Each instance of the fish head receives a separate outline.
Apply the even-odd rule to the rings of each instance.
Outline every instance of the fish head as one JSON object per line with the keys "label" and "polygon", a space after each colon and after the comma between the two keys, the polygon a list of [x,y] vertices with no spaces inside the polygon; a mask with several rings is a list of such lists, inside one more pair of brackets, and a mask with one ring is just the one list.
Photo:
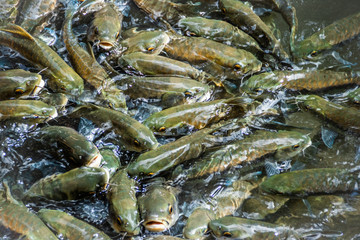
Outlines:
{"label": "fish head", "polygon": [[123,199],[122,201],[118,201],[116,205],[111,205],[110,208],[110,222],[113,228],[118,232],[125,232],[128,234],[126,235],[134,236],[139,234],[140,232],[139,217],[139,213],[137,209],[137,206],[133,206],[133,201],[129,201],[129,199]]}
{"label": "fish head", "polygon": [[290,158],[298,154],[302,151],[304,150],[312,144],[311,138],[307,135],[296,131],[280,131],[282,132],[278,132],[282,135],[279,139],[279,143],[278,141],[277,144],[278,147],[275,154],[275,158],[278,159],[283,159]]}
{"label": "fish head", "polygon": [[305,39],[296,46],[295,47],[293,53],[294,58],[297,59],[302,59],[313,60],[317,58],[321,52],[322,51],[317,50],[318,47],[316,43],[311,39]]}
{"label": "fish head", "polygon": [[121,42],[121,46],[128,48],[125,52],[127,54],[137,52],[142,52],[148,54],[159,54],[169,42],[170,38],[166,32],[160,31],[142,31],[130,38],[126,39],[125,40]]}
{"label": "fish head", "polygon": [[276,90],[281,87],[281,83],[280,81],[273,72],[267,72],[269,73],[264,73],[257,75],[255,75],[246,80],[241,86],[240,89],[251,96],[255,98],[261,95],[266,91],[267,92],[272,92]]}
{"label": "fish head", "polygon": [[205,208],[199,207],[201,208],[196,208],[189,217],[183,230],[183,234],[186,239],[200,239],[205,235],[208,230],[208,225],[211,220],[215,219],[215,214],[212,210]]}
{"label": "fish head", "polygon": [[179,216],[179,212],[177,199],[173,188],[169,186],[163,186],[156,185],[152,186],[149,186],[148,189],[143,196],[140,197],[138,201],[140,212],[141,217],[143,222],[143,226],[149,231],[154,232],[162,232],[168,229],[174,225],[177,220]]}
{"label": "fish head", "polygon": [[184,31],[186,35],[190,37],[193,36],[201,36],[203,32],[207,31],[210,28],[206,28],[205,21],[208,20],[201,17],[186,17],[188,18],[184,18],[180,19],[177,25]]}
{"label": "fish head", "polygon": [[247,226],[247,224],[242,225],[238,224],[234,221],[234,217],[224,217],[219,219],[211,221],[209,224],[209,230],[210,228],[212,234],[218,239],[247,239],[252,237],[254,233],[254,229],[251,228],[251,226]]}

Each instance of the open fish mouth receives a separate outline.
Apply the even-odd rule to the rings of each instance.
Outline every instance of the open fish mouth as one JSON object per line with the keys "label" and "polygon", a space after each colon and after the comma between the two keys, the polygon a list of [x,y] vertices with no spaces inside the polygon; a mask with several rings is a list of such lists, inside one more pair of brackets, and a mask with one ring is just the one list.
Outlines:
{"label": "open fish mouth", "polygon": [[45,82],[42,78],[39,83],[40,84],[37,84],[33,90],[30,95],[32,96],[36,96],[40,91],[40,90],[44,88],[45,84]]}
{"label": "open fish mouth", "polygon": [[144,227],[149,231],[154,232],[162,232],[166,230],[167,230],[169,225],[167,221],[163,220],[148,220],[143,223]]}
{"label": "open fish mouth", "polygon": [[105,50],[109,50],[114,47],[114,44],[111,42],[105,41],[101,41],[99,44],[99,46]]}
{"label": "open fish mouth", "polygon": [[88,166],[91,167],[99,167],[102,159],[102,156],[99,152],[97,155],[92,158],[89,162]]}

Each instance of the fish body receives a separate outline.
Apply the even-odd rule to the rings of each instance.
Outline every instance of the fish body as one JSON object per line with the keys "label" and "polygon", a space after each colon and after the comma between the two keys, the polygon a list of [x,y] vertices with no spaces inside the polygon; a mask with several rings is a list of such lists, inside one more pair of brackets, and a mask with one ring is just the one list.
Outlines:
{"label": "fish body", "polygon": [[205,18],[201,17],[189,17],[181,19],[178,23],[178,26],[184,30],[187,36],[194,36],[207,38],[212,40],[218,42],[232,46],[236,48],[244,49],[254,54],[264,51],[260,47],[256,40],[249,35],[244,32],[240,29],[225,21]]}
{"label": "fish body", "polygon": [[4,101],[0,101],[0,120],[4,120],[9,119],[30,122],[44,122],[50,119],[57,117],[57,112],[55,108],[43,102],[36,100],[6,100]]}
{"label": "fish body", "polygon": [[162,232],[169,229],[174,225],[177,220],[179,216],[179,212],[178,205],[177,196],[176,192],[174,188],[169,186],[162,182],[155,182],[146,187],[145,193],[138,198],[138,201],[141,218],[143,222],[142,224],[148,231],[155,232]]}
{"label": "fish body", "polygon": [[110,240],[111,238],[101,231],[97,229],[93,226],[68,214],[64,212],[59,210],[42,209],[38,211],[38,216],[48,225],[58,233],[70,240],[87,239],[92,240],[90,239],[97,240]]}
{"label": "fish body", "polygon": [[12,69],[14,70],[0,71],[0,100],[8,100],[11,98],[17,98],[21,96],[33,95],[37,95],[41,88],[44,87],[45,83],[42,79],[41,75],[20,69]]}
{"label": "fish body", "polygon": [[183,236],[187,239],[199,239],[206,234],[206,233],[208,229],[208,223],[213,220],[216,219],[216,215],[213,209],[201,206],[194,209],[190,216],[188,218],[184,227],[183,232]]}
{"label": "fish body", "polygon": [[110,187],[107,196],[110,202],[110,221],[112,226],[115,231],[120,232],[126,232],[126,235],[138,235],[140,232],[140,214],[138,210],[138,205],[136,195],[136,185],[135,180],[128,177],[127,171],[123,169],[118,171],[117,171],[110,181]]}
{"label": "fish body", "polygon": [[242,163],[254,161],[259,158],[274,152],[277,159],[294,156],[306,148],[311,145],[311,140],[308,136],[296,131],[287,131],[271,132],[264,130],[259,130],[241,140],[236,141],[233,143],[228,144],[217,150],[206,155],[192,164],[190,168],[184,171],[185,175],[189,178],[199,177],[216,172],[221,172],[231,167]]}
{"label": "fish body", "polygon": [[152,176],[156,175],[161,172],[171,168],[187,160],[198,157],[202,153],[204,152],[206,148],[212,145],[211,138],[209,134],[215,130],[211,128],[206,128],[196,132],[172,142],[166,144],[161,146],[156,149],[144,153],[139,156],[136,160],[132,162],[127,166],[127,170],[130,175],[139,175],[137,176],[145,175]]}
{"label": "fish body", "polygon": [[140,152],[146,150],[154,149],[159,145],[154,135],[150,129],[144,125],[127,115],[119,111],[114,110],[93,105],[88,106],[82,106],[77,109],[71,115],[75,117],[83,117],[88,119],[94,122],[95,124],[100,125],[107,123],[109,123],[116,134],[120,135],[120,144],[124,146],[124,148],[130,151],[135,151]]}
{"label": "fish body", "polygon": [[22,1],[19,8],[19,12],[16,19],[16,23],[28,31],[28,32],[35,33],[35,31],[38,33],[42,31],[46,24],[46,21],[49,21],[57,4],[58,0],[28,0],[26,1]]}
{"label": "fish body", "polygon": [[222,120],[220,119],[228,118],[235,114],[238,116],[244,115],[251,106],[252,100],[248,98],[236,97],[235,98],[215,100],[208,102],[202,102],[185,105],[181,105],[166,109],[162,111],[153,114],[143,122],[147,126],[158,135],[179,135],[183,128],[196,129],[202,129],[210,124]]}
{"label": "fish body", "polygon": [[330,102],[319,96],[315,95],[303,95],[298,97],[297,98],[297,102],[306,109],[311,111],[335,123],[341,127],[345,129],[349,129],[358,132],[360,131],[360,123],[358,120],[360,116],[360,112],[357,108],[341,106],[341,105]]}
{"label": "fish body", "polygon": [[262,191],[273,194],[279,194],[293,196],[300,196],[302,197],[315,194],[326,194],[338,192],[347,192],[356,191],[358,187],[358,179],[356,175],[348,170],[339,168],[318,168],[314,169],[307,169],[288,172],[277,175],[274,175],[268,178],[263,182],[259,186]]}
{"label": "fish body", "polygon": [[20,26],[11,24],[6,26],[0,27],[0,44],[8,47],[18,52],[38,68],[46,75],[50,78],[47,83],[52,90],[56,92],[61,92],[75,96],[80,95],[83,91],[84,86],[83,83],[83,79],[55,52],[42,41],[32,36],[22,28]]}
{"label": "fish body", "polygon": [[174,36],[171,40],[165,47],[164,50],[168,55],[176,59],[186,61],[193,64],[211,61],[225,68],[235,71],[240,76],[247,73],[251,73],[260,71],[262,64],[252,53],[241,49],[234,48],[230,46],[204,38],[200,37],[193,38],[180,36],[182,37]]}
{"label": "fish body", "polygon": [[121,27],[123,16],[116,6],[112,3],[104,2],[104,7],[101,9],[95,12],[93,21],[92,21],[90,26],[88,30],[88,34],[87,36],[88,40],[93,42],[97,45],[106,50],[110,50],[112,48],[116,45],[120,35]]}
{"label": "fish body", "polygon": [[270,50],[283,61],[289,58],[288,54],[284,51],[279,42],[274,35],[270,29],[252,10],[247,5],[240,1],[234,0],[219,0],[219,6],[225,15],[229,18],[230,22],[247,32],[261,44],[261,46]]}
{"label": "fish body", "polygon": [[299,70],[295,71],[275,71],[258,74],[251,77],[242,84],[241,89],[249,94],[258,95],[265,91],[270,92],[274,92],[281,87],[292,90],[297,90],[316,91],[328,88],[360,83],[360,75],[356,72],[338,72],[330,70],[316,70],[312,71],[304,70]]}
{"label": "fish body", "polygon": [[226,238],[227,239],[277,239],[299,239],[294,233],[291,229],[262,221],[253,220],[244,218],[229,216],[225,216],[225,217],[214,220],[209,223],[209,227],[213,235],[218,239]]}
{"label": "fish body", "polygon": [[106,169],[109,173],[110,179],[120,167],[120,161],[119,156],[115,154],[113,150],[109,149],[101,149],[100,152],[102,159],[100,164],[101,168],[102,168]]}
{"label": "fish body", "polygon": [[37,136],[43,144],[48,144],[52,147],[55,147],[56,149],[63,148],[64,152],[68,154],[70,159],[77,165],[80,166],[99,167],[102,157],[99,151],[95,145],[85,137],[77,132],[77,131],[71,128],[63,126],[48,126],[40,129],[39,133]]}
{"label": "fish body", "polygon": [[64,110],[69,100],[69,98],[65,95],[67,94],[59,93],[51,93],[47,91],[41,91],[43,92],[39,93],[39,98],[44,102],[51,106],[53,106],[58,110],[56,111],[60,111]]}
{"label": "fish body", "polygon": [[192,79],[187,78],[173,77],[132,77],[126,78],[120,81],[121,86],[120,87],[124,89],[124,93],[128,95],[133,99],[138,98],[154,98],[161,99],[161,104],[165,107],[170,107],[179,105],[184,104],[190,104],[196,102],[202,102],[208,100],[212,91],[212,89],[209,85],[201,83]]}
{"label": "fish body", "polygon": [[69,171],[64,173],[51,175],[41,179],[33,184],[30,188],[25,194],[25,198],[30,199],[38,197],[43,197],[49,199],[61,201],[62,200],[71,200],[78,199],[81,195],[88,194],[92,193],[99,189],[104,189],[107,185],[109,181],[109,173],[105,170],[101,168],[83,167],[75,168]]}
{"label": "fish body", "polygon": [[13,231],[26,237],[26,239],[33,240],[56,240],[58,239],[52,232],[41,220],[37,215],[29,211],[27,207],[20,202],[16,200],[12,197],[8,186],[5,184],[5,190],[0,191],[0,224]]}
{"label": "fish body", "polygon": [[295,57],[300,58],[306,58],[310,57],[315,56],[321,51],[332,48],[333,46],[353,37],[360,33],[360,13],[357,13],[339,20],[338,20],[327,26],[323,29],[315,33],[309,37],[305,39],[296,45],[293,53]]}

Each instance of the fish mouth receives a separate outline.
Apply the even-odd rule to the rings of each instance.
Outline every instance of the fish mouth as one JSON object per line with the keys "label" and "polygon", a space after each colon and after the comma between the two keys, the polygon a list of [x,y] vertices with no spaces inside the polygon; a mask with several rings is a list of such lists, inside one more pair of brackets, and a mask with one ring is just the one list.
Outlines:
{"label": "fish mouth", "polygon": [[162,232],[168,229],[169,223],[165,220],[148,220],[143,223],[144,227],[149,231],[154,232]]}
{"label": "fish mouth", "polygon": [[114,44],[112,42],[106,41],[101,41],[99,44],[99,46],[105,50],[109,50],[114,47]]}
{"label": "fish mouth", "polygon": [[102,155],[99,153],[97,153],[96,156],[95,156],[89,161],[88,166],[91,167],[99,167],[102,159]]}
{"label": "fish mouth", "polygon": [[58,115],[57,111],[56,110],[54,113],[47,118],[46,117],[45,122],[47,122],[51,120],[56,118]]}
{"label": "fish mouth", "polygon": [[45,81],[42,79],[41,78],[39,84],[37,84],[31,93],[30,96],[34,96],[38,94],[39,93],[41,89],[43,89],[45,85]]}

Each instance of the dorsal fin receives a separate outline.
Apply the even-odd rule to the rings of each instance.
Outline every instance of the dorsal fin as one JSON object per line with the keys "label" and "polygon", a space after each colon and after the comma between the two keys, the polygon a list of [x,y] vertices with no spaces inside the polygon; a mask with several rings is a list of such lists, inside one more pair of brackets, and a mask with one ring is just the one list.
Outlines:
{"label": "dorsal fin", "polygon": [[13,24],[9,24],[9,25],[0,28],[0,31],[3,31],[11,33],[15,35],[17,35],[23,38],[26,38],[31,40],[35,40],[27,31],[20,26],[18,25]]}

